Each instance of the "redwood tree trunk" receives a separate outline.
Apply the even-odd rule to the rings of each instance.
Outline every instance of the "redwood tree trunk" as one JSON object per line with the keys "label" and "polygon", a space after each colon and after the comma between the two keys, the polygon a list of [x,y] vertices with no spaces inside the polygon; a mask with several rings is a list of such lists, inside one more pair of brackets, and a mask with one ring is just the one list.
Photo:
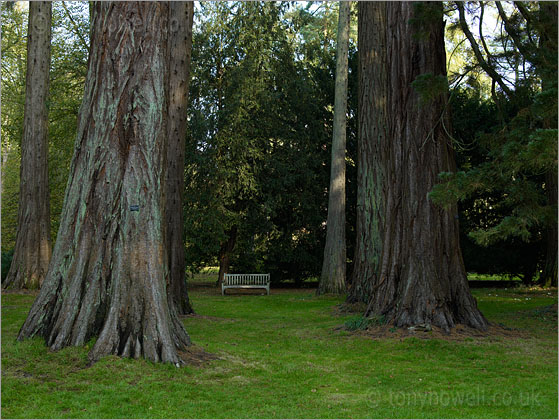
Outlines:
{"label": "redwood tree trunk", "polygon": [[169,298],[173,299],[180,314],[188,314],[193,312],[186,288],[186,276],[184,234],[183,201],[185,185],[185,158],[188,94],[190,74],[191,48],[192,44],[193,2],[170,2],[170,23],[169,27],[170,47],[169,110],[167,164],[168,168],[167,185],[167,243],[170,281]]}
{"label": "redwood tree trunk", "polygon": [[338,294],[346,293],[346,268],[345,217],[345,164],[347,93],[348,79],[348,58],[350,13],[351,1],[340,1],[337,43],[337,57],[335,91],[334,119],[332,148],[331,171],[328,210],[327,225],[327,232],[321,276],[317,294],[331,293]]}
{"label": "redwood tree trunk", "polygon": [[221,244],[219,254],[219,266],[218,279],[216,285],[219,286],[223,283],[225,273],[228,273],[230,264],[230,256],[234,248],[236,241],[237,231],[237,227],[236,225],[229,229],[226,233],[228,239]]}
{"label": "redwood tree trunk", "polygon": [[367,303],[371,297],[373,285],[377,283],[377,271],[379,267],[382,239],[383,204],[382,189],[382,166],[377,163],[389,158],[385,152],[388,86],[386,56],[386,35],[388,28],[386,18],[386,2],[367,2],[359,1],[358,6],[359,91],[358,104],[359,125],[357,159],[357,209],[356,242],[351,286],[347,301],[351,303],[358,302]]}
{"label": "redwood tree trunk", "polygon": [[[446,210],[435,206],[427,196],[438,179],[438,174],[444,171],[455,171],[455,164],[451,144],[443,125],[449,130],[449,122],[446,116],[447,93],[442,93],[428,103],[423,103],[411,84],[419,75],[429,73],[435,76],[446,75],[443,23],[441,2],[427,5],[438,18],[421,19],[422,34],[418,34],[410,22],[414,15],[414,4],[410,2],[387,2],[386,7],[386,19],[390,26],[386,33],[387,84],[377,86],[387,98],[386,137],[380,139],[386,155],[373,156],[373,165],[381,166],[383,203],[382,252],[367,311],[368,314],[384,315],[394,325],[403,327],[420,324],[432,324],[447,331],[459,323],[486,330],[487,322],[479,310],[469,290],[459,242],[457,211],[455,207]],[[382,26],[376,27],[373,23],[372,30],[381,30]],[[373,96],[377,92],[373,84]]]}
{"label": "redwood tree trunk", "polygon": [[93,29],[84,99],[80,110],[76,143],[61,219],[60,229],[45,282],[19,334],[18,339],[41,335],[53,351],[70,345],[83,346],[91,337],[98,336],[89,356],[92,361],[109,354],[175,363],[181,362],[180,351],[190,344],[190,340],[180,321],[172,299],[167,298],[169,274],[166,236],[165,195],[167,131],[167,111],[169,82],[168,39],[169,6],[167,2],[96,2],[94,8]]}
{"label": "redwood tree trunk", "polygon": [[21,144],[21,161],[18,221],[13,259],[9,272],[3,283],[3,288],[24,289],[39,289],[46,275],[51,253],[49,185],[48,180],[48,142],[47,138],[48,118],[47,102],[49,87],[49,74],[51,55],[51,36],[52,6],[50,2],[32,1],[29,5],[29,16],[27,56],[26,91],[23,136]]}

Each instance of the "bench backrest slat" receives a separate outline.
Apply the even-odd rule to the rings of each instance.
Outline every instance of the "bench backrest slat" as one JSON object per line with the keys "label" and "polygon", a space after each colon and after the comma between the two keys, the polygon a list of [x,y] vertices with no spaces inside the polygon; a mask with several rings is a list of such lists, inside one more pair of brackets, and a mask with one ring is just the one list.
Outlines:
{"label": "bench backrest slat", "polygon": [[225,274],[224,279],[224,284],[227,285],[267,285],[270,281],[270,274]]}

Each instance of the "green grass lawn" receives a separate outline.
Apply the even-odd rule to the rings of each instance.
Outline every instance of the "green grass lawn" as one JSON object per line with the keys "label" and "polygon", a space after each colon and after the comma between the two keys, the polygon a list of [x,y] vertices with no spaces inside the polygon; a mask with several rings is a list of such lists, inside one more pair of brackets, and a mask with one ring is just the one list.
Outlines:
{"label": "green grass lawn", "polygon": [[109,357],[87,367],[87,348],[68,348],[56,353],[48,351],[40,339],[16,342],[15,338],[33,300],[33,295],[2,294],[2,377],[1,402],[3,418],[239,418],[286,417],[291,418],[410,417],[557,418],[557,312],[545,308],[557,302],[557,291],[519,289],[474,291],[483,312],[493,322],[520,329],[520,338],[490,337],[457,341],[411,338],[392,338],[374,339],[335,328],[356,315],[336,316],[334,307],[343,300],[335,297],[316,297],[311,290],[273,290],[270,296],[241,294],[222,297],[216,289],[199,287],[190,294],[198,316],[183,319],[194,343],[220,358],[203,364],[178,369],[173,366]]}
{"label": "green grass lawn", "polygon": [[190,285],[203,284],[211,285],[215,283],[218,279],[219,267],[209,266],[211,267],[206,267],[200,270],[200,272],[194,274],[189,276],[188,281]]}

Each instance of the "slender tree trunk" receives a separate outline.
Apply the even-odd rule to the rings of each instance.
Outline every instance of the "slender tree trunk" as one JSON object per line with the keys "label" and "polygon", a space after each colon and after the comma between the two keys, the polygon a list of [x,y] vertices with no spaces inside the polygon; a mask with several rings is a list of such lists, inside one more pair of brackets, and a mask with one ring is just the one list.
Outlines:
{"label": "slender tree trunk", "polygon": [[167,187],[167,244],[169,263],[170,284],[169,292],[180,314],[188,314],[193,312],[189,299],[186,286],[183,203],[185,184],[185,158],[188,96],[192,39],[193,1],[170,2],[169,49],[170,72],[169,81],[169,110],[167,164],[168,168]]}
{"label": "slender tree trunk", "polygon": [[216,285],[219,286],[223,283],[224,275],[229,272],[230,262],[230,256],[234,248],[236,242],[237,232],[237,226],[235,225],[230,229],[226,233],[228,239],[221,244],[219,254],[219,266],[218,279]]}
{"label": "slender tree trunk", "polygon": [[180,321],[172,299],[168,299],[167,290],[169,280],[165,212],[166,205],[165,188],[166,166],[168,91],[169,85],[168,36],[169,9],[168,2],[95,2],[92,37],[84,98],[79,114],[78,131],[58,236],[45,282],[18,336],[19,340],[37,335],[44,337],[48,346],[54,351],[70,345],[81,346],[92,337],[98,336],[89,356],[92,361],[109,354],[175,363],[181,362],[180,351],[190,344],[190,340]]}
{"label": "slender tree trunk", "polygon": [[24,126],[21,147],[22,156],[21,160],[18,222],[14,254],[11,266],[3,285],[4,288],[23,289],[36,289],[40,287],[46,275],[51,253],[49,185],[48,180],[48,114],[47,103],[49,87],[49,74],[51,55],[51,38],[52,6],[50,2],[34,1],[29,4],[29,20],[27,54],[26,93],[24,115]]}
{"label": "slender tree trunk", "polygon": [[327,224],[327,232],[321,276],[317,294],[331,293],[341,294],[346,292],[346,274],[345,211],[345,160],[346,138],[347,89],[348,83],[348,56],[351,1],[340,1],[337,43],[337,57],[335,91],[335,96],[330,185]]}
{"label": "slender tree trunk", "polygon": [[441,94],[429,103],[423,103],[411,84],[420,74],[446,75],[442,11],[442,3],[431,3],[432,13],[441,17],[421,20],[423,34],[418,37],[410,21],[414,16],[414,4],[410,2],[387,2],[386,14],[391,30],[387,31],[386,48],[388,70],[387,74],[388,82],[384,87],[387,100],[386,137],[382,141],[386,156],[373,156],[373,164],[382,166],[383,182],[383,211],[382,253],[366,314],[384,315],[389,322],[402,327],[420,324],[432,324],[448,331],[458,323],[485,330],[488,324],[479,310],[469,290],[460,247],[456,206],[446,210],[435,206],[427,197],[442,171],[455,171],[453,152],[443,124],[449,129],[449,121],[446,115],[447,93]]}
{"label": "slender tree trunk", "polygon": [[388,115],[387,108],[388,86],[386,52],[386,39],[388,32],[386,9],[386,2],[358,2],[358,14],[359,89],[358,104],[359,125],[357,159],[357,208],[356,241],[351,287],[347,299],[350,303],[358,302],[367,303],[372,295],[372,289],[377,282],[377,273],[381,254],[383,219],[382,174],[382,166],[377,163],[389,158],[385,149],[387,138],[386,127]]}

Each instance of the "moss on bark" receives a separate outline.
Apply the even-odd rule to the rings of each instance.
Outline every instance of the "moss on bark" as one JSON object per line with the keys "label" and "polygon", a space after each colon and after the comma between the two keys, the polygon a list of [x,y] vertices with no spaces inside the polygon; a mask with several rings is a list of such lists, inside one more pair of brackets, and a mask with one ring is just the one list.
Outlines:
{"label": "moss on bark", "polygon": [[177,308],[167,294],[169,279],[166,221],[166,191],[167,113],[169,80],[168,49],[169,8],[167,3],[97,2],[94,7],[92,38],[84,99],[80,111],[77,137],[57,240],[45,282],[19,334],[18,339],[41,335],[53,351],[72,345],[84,345],[91,337],[98,337],[89,355],[92,361],[109,354],[175,363],[181,363],[179,352],[191,343],[178,317]]}

